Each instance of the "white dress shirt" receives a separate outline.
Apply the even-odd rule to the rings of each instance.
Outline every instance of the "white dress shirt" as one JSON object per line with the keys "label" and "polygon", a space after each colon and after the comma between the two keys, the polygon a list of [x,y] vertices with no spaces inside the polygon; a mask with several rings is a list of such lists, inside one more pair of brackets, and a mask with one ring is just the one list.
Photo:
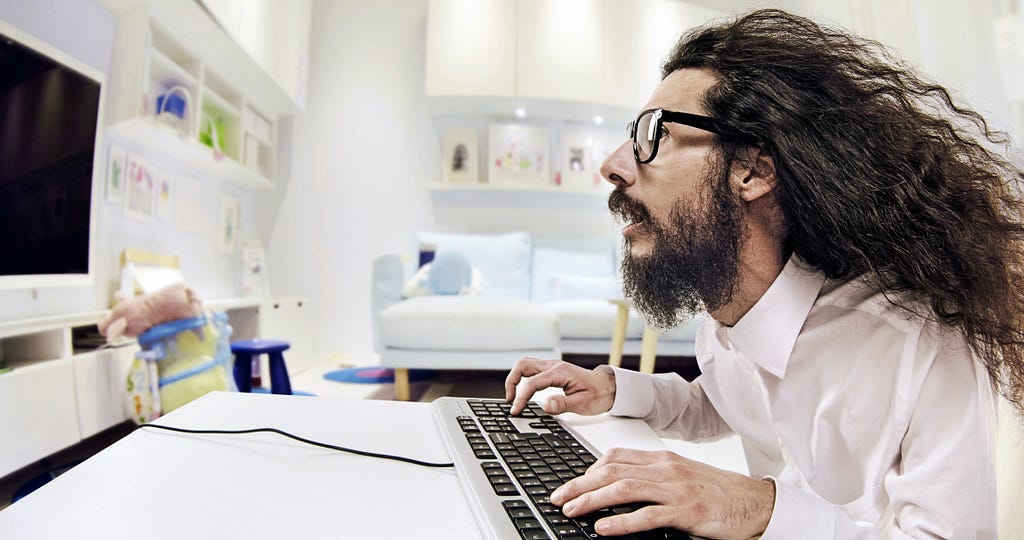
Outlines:
{"label": "white dress shirt", "polygon": [[709,319],[697,335],[696,349],[701,375],[691,384],[675,374],[646,375],[614,368],[617,388],[612,414],[644,418],[657,432],[694,441],[712,440],[734,432],[740,436],[751,475],[776,479],[775,508],[763,539],[944,538],[969,539],[996,538],[996,486],[994,468],[995,408],[987,371],[975,362],[962,334],[893,307],[883,295],[860,281],[832,282],[794,257],[759,301],[731,328]]}

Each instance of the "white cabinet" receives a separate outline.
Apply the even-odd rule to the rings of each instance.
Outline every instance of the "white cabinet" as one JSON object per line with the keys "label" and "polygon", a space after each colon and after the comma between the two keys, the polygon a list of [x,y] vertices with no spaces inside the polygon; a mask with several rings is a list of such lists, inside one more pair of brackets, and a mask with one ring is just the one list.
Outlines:
{"label": "white cabinet", "polygon": [[312,0],[200,0],[228,33],[277,83],[301,108],[304,101],[308,62],[309,41],[312,11]]}
{"label": "white cabinet", "polygon": [[3,476],[80,440],[72,367],[66,358],[69,347],[70,332],[66,330],[51,330],[12,337],[3,340],[5,355],[13,370],[0,376],[0,441],[0,476]]}
{"label": "white cabinet", "polygon": [[[72,337],[82,331],[95,330],[95,326],[108,312],[89,312],[31,320],[0,322],[0,344],[11,370],[0,375],[0,477],[8,474],[129,419],[126,409],[125,390],[127,371],[138,345],[109,349],[75,350]],[[209,310],[226,312],[233,329],[232,342],[260,337],[286,339],[292,344],[292,350],[285,353],[289,371],[294,373],[309,365],[311,355],[309,315],[303,297],[274,301],[246,298],[204,303]]]}
{"label": "white cabinet", "polygon": [[430,0],[427,25],[425,94],[440,96],[511,96],[516,94],[516,48],[517,2],[513,0]]}
{"label": "white cabinet", "polygon": [[433,96],[491,96],[529,98],[601,104],[636,110],[643,104],[660,80],[661,64],[679,37],[686,31],[724,13],[718,10],[673,0],[431,0],[428,15],[426,94]]}
{"label": "white cabinet", "polygon": [[[203,173],[233,181],[246,187],[266,188],[272,186],[277,146],[276,127],[278,118],[294,113],[295,103],[246,52],[195,3],[172,0],[152,0],[120,15],[110,79],[108,133],[111,138],[132,149],[149,151],[189,165]],[[185,94],[184,119],[163,112],[171,102],[180,112],[181,104],[174,102]]]}
{"label": "white cabinet", "polygon": [[94,351],[75,355],[70,359],[73,372],[79,433],[81,438],[87,438],[128,419],[124,399],[124,389],[128,371],[134,354],[139,348],[135,346],[127,346],[122,348]]}
{"label": "white cabinet", "polygon": [[599,103],[606,102],[604,88],[604,66],[601,33],[603,26],[602,0],[564,0],[553,2],[546,0],[518,0],[517,96]]}

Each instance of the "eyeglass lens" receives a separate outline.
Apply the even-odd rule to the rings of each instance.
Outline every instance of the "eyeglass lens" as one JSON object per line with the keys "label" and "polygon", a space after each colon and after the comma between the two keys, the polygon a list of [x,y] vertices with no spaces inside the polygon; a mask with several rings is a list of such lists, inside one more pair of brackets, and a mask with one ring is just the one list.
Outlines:
{"label": "eyeglass lens", "polygon": [[636,150],[637,156],[641,161],[645,161],[651,157],[656,139],[657,122],[654,121],[654,111],[643,114],[638,118],[635,125],[634,138],[634,146]]}

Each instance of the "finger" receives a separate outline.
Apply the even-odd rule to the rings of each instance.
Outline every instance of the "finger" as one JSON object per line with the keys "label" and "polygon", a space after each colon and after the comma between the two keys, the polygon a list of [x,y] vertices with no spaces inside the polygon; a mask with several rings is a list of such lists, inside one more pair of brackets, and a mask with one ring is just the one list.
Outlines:
{"label": "finger", "polygon": [[646,465],[678,459],[685,459],[677,454],[667,451],[657,451],[641,450],[625,448],[612,448],[600,457],[589,469],[593,469],[615,463],[616,464]]}
{"label": "finger", "polygon": [[614,483],[620,480],[629,478],[650,481],[662,480],[656,472],[652,472],[648,467],[629,464],[611,463],[599,467],[591,466],[586,473],[567,482],[551,493],[550,499],[553,504],[560,505],[567,503],[571,500]]}
{"label": "finger", "polygon": [[648,505],[629,513],[619,514],[598,520],[595,524],[596,533],[603,536],[618,536],[665,527],[672,526],[671,514],[666,507],[658,505]]}
{"label": "finger", "polygon": [[529,377],[519,385],[517,394],[511,410],[512,414],[516,414],[524,408],[527,401],[537,392],[544,389],[554,387],[563,388],[569,379],[564,369],[561,368],[566,364],[560,364],[556,365],[558,361],[547,361],[549,366],[533,375],[525,374]]}
{"label": "finger", "polygon": [[560,414],[566,412],[572,412],[585,415],[596,415],[607,411],[600,408],[595,402],[595,393],[590,391],[570,393],[566,388],[566,393],[562,395],[550,396],[544,405],[544,410],[550,414]]}
{"label": "finger", "polygon": [[549,368],[554,361],[550,360],[544,360],[533,358],[523,358],[517,362],[506,378],[505,387],[506,401],[513,402],[509,412],[514,415],[519,414],[536,391],[525,385],[521,392],[517,392],[517,387],[524,377],[532,377],[540,373]]}
{"label": "finger", "polygon": [[631,478],[623,478],[604,486],[582,494],[577,497],[566,502],[562,507],[563,514],[567,517],[576,517],[594,512],[603,509],[633,503],[652,501],[660,495],[661,490],[658,483],[646,480]]}

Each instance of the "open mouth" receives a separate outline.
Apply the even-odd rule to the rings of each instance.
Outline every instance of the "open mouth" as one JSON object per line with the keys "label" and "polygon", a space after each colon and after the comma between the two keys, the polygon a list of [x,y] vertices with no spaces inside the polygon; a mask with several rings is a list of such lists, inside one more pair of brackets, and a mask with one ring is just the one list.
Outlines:
{"label": "open mouth", "polygon": [[648,219],[648,213],[642,204],[632,199],[626,195],[621,191],[617,190],[609,196],[609,208],[615,218],[624,225],[623,234],[627,234],[637,231],[642,228]]}

